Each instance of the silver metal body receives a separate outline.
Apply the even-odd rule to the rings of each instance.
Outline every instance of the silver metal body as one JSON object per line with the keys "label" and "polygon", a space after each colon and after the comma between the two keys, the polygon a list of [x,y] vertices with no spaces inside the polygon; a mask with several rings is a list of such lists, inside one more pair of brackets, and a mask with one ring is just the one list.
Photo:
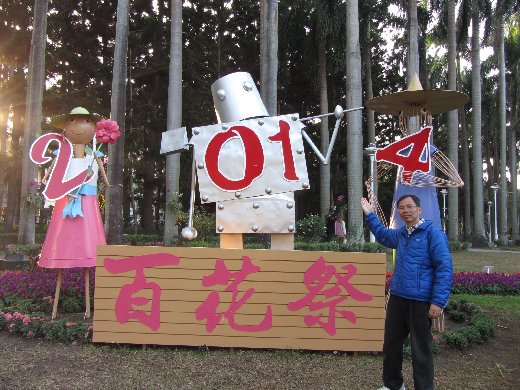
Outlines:
{"label": "silver metal body", "polygon": [[219,123],[234,122],[252,118],[263,117],[268,117],[269,115],[262,100],[254,82],[250,74],[245,72],[236,72],[223,77],[214,82],[211,87],[213,101],[217,117]]}

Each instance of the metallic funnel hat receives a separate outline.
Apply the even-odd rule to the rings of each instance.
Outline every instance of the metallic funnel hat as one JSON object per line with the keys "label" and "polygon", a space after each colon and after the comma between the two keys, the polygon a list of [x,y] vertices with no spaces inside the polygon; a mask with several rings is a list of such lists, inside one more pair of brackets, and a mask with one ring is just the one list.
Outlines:
{"label": "metallic funnel hat", "polygon": [[423,90],[416,73],[410,82],[407,90],[377,97],[366,101],[366,107],[373,111],[385,114],[398,116],[402,112],[406,112],[411,107],[417,107],[426,108],[432,115],[450,111],[458,108],[467,103],[468,97],[464,93],[448,90]]}
{"label": "metallic funnel hat", "polygon": [[75,107],[69,114],[65,114],[61,115],[51,118],[51,125],[56,128],[60,129],[64,129],[65,124],[71,116],[85,116],[90,117],[94,124],[99,121],[102,117],[100,115],[94,114],[89,113],[89,111],[82,107]]}
{"label": "metallic funnel hat", "polygon": [[217,117],[219,123],[225,123],[238,121],[252,118],[269,116],[266,108],[262,100],[254,82],[250,74],[246,72],[236,72],[223,77],[214,82],[211,87],[213,101]]}

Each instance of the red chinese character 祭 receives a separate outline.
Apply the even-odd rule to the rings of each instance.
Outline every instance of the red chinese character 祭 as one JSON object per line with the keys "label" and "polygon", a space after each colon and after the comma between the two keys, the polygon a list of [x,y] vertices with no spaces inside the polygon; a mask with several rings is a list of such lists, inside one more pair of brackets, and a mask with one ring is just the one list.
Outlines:
{"label": "red chinese character \u796d", "polygon": [[201,305],[195,311],[197,321],[207,320],[206,325],[207,332],[212,332],[220,322],[223,316],[227,319],[230,327],[235,330],[249,332],[265,331],[272,328],[272,311],[271,306],[268,306],[263,320],[259,324],[253,325],[244,325],[238,324],[235,320],[235,314],[249,299],[253,295],[255,290],[253,288],[247,289],[239,298],[239,284],[252,274],[260,271],[259,267],[254,265],[248,256],[243,256],[243,261],[241,270],[236,272],[230,272],[222,259],[216,260],[214,272],[203,277],[202,284],[205,288],[217,285],[227,286],[224,291],[228,292],[232,292],[231,302],[228,309],[223,312],[217,312],[221,300],[218,292],[212,291]]}
{"label": "red chinese character \u796d", "polygon": [[[356,316],[354,312],[347,310],[338,310],[337,306],[349,298],[349,296],[356,301],[371,301],[373,297],[360,291],[351,285],[349,281],[357,272],[357,268],[351,264],[345,265],[341,268],[347,272],[343,275],[338,273],[335,266],[327,264],[322,256],[306,270],[304,277],[304,283],[308,291],[307,295],[300,299],[295,301],[289,302],[287,307],[291,311],[297,311],[308,305],[309,311],[314,312],[328,310],[328,317],[326,321],[321,320],[323,316],[323,312],[316,315],[306,315],[304,319],[306,326],[312,326],[317,324],[321,327],[331,336],[336,335],[336,326],[335,321],[336,313],[340,313],[345,319],[355,324],[356,322]],[[335,285],[329,288],[324,288],[333,278],[337,279]],[[320,301],[316,299],[320,293],[326,298]]]}
{"label": "red chinese character \u796d", "polygon": [[[169,265],[178,265],[181,261],[176,255],[164,254],[153,254],[133,257],[125,259],[115,259],[105,258],[104,263],[105,269],[112,274],[120,274],[135,270],[135,278],[133,282],[122,286],[115,303],[115,309],[116,317],[119,323],[123,324],[132,319],[137,320],[155,332],[160,326],[160,299],[162,291],[160,285],[154,282],[147,282],[143,269]],[[134,306],[144,307],[151,302],[150,313],[142,309],[135,309]],[[148,298],[142,294],[146,290],[151,290],[151,298]],[[141,293],[140,296],[134,296],[135,293]]]}

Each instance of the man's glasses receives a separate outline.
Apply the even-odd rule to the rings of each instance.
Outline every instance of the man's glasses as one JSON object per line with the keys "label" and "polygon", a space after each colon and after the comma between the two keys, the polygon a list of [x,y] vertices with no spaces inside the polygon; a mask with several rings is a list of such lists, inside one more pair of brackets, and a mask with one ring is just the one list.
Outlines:
{"label": "man's glasses", "polygon": [[399,212],[409,211],[417,208],[417,206],[413,205],[408,205],[404,206],[399,206],[398,209]]}

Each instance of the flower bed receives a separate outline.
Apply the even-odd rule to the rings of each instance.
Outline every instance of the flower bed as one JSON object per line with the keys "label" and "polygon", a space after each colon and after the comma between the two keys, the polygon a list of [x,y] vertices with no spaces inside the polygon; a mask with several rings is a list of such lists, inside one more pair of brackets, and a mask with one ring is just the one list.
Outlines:
{"label": "flower bed", "polygon": [[[452,293],[457,294],[484,294],[507,295],[520,295],[520,273],[507,274],[503,273],[488,273],[466,272],[458,272],[453,274],[452,289]],[[386,272],[386,290],[388,290],[390,279],[392,275],[392,272]]]}

